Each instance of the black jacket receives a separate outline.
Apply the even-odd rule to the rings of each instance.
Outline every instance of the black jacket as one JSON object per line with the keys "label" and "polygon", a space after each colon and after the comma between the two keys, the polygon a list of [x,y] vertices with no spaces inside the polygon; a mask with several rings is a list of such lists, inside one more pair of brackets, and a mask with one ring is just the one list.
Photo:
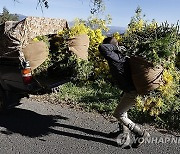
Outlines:
{"label": "black jacket", "polygon": [[131,73],[129,64],[128,60],[129,58],[125,56],[122,55],[119,49],[120,48],[124,50],[124,48],[115,46],[117,45],[109,44],[103,44],[99,46],[99,50],[100,52],[108,62],[110,69],[110,71],[115,82],[115,84],[117,84],[120,89],[126,92],[128,92],[134,90],[135,90],[135,88],[131,77]]}

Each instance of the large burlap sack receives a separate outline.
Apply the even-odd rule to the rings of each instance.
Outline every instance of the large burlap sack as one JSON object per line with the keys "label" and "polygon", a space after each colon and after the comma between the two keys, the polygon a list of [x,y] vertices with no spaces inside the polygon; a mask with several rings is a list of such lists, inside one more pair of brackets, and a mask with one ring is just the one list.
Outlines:
{"label": "large burlap sack", "polygon": [[48,57],[49,51],[48,53],[48,48],[45,42],[41,41],[30,41],[28,45],[23,49],[22,50],[24,54],[26,60],[29,61],[32,71],[33,70],[42,64]]}
{"label": "large burlap sack", "polygon": [[83,35],[79,35],[72,38],[68,40],[69,50],[70,51],[74,52],[77,56],[79,58],[86,60],[88,59],[88,51],[89,43],[89,39],[87,34],[81,34]]}
{"label": "large burlap sack", "polygon": [[153,65],[142,58],[138,57],[133,57],[133,55],[130,59],[130,66],[132,75],[132,79],[136,89],[139,95],[140,94],[145,94],[152,90],[156,89],[157,88],[161,85],[163,84],[162,73],[163,75],[163,67],[159,65],[159,66],[154,67]]}

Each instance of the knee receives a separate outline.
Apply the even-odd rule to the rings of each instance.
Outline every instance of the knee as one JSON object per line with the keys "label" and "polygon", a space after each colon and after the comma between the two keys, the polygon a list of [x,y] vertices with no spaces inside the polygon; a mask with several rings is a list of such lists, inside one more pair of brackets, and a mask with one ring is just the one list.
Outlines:
{"label": "knee", "polygon": [[123,112],[122,114],[120,113],[114,112],[113,115],[115,118],[121,121],[121,119],[125,118],[125,114]]}

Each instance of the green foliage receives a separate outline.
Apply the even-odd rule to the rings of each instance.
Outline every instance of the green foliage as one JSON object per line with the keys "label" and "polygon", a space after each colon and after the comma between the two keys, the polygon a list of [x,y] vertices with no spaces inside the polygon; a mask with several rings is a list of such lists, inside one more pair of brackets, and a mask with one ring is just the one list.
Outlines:
{"label": "green foliage", "polygon": [[3,10],[2,14],[0,16],[0,24],[1,24],[7,21],[18,21],[18,17],[15,13],[15,16],[14,14],[10,14],[8,10],[4,7]]}
{"label": "green foliage", "polygon": [[[99,54],[98,47],[102,42],[105,37],[102,33],[102,30],[108,30],[105,26],[105,20],[102,20],[93,18],[89,18],[87,22],[76,19],[75,25],[69,29],[65,29],[65,30],[59,32],[57,36],[52,37],[50,41],[51,43],[50,47],[51,61],[53,64],[50,69],[56,70],[56,74],[59,71],[63,72],[63,69],[65,73],[71,72],[71,74],[68,74],[73,77],[73,79],[79,82],[83,81],[84,82],[88,81],[89,78],[93,79],[98,78],[107,77],[108,71],[109,69],[107,63],[103,57]],[[89,37],[90,42],[89,44],[88,57],[88,61],[83,60],[76,57],[76,55],[71,52],[68,51],[68,39],[81,34],[87,34]],[[67,74],[62,73],[66,76]],[[96,26],[91,26],[94,25]]]}
{"label": "green foliage", "polygon": [[121,35],[117,33],[114,34],[114,37],[118,40],[120,44],[125,46],[128,50],[123,54],[130,56],[134,55],[142,57],[155,65],[161,65],[165,68],[172,64],[178,66],[179,57],[180,45],[179,25],[170,25],[166,22],[159,25],[158,24],[155,20],[149,23],[145,20],[144,19],[145,15],[141,15],[141,9],[137,7],[136,13],[134,17],[132,17],[131,21],[128,26],[128,28],[124,35]]}
{"label": "green foliage", "polygon": [[104,113],[109,114],[113,112],[119,100],[120,94],[121,96],[121,92],[118,88],[114,87],[109,83],[103,81],[103,80],[99,80],[85,85],[82,85],[70,83],[65,84],[60,87],[59,98],[61,100],[67,100],[70,102],[75,102],[82,106],[86,109],[90,111],[95,110],[101,113]]}
{"label": "green foliage", "polygon": [[180,70],[180,52],[179,52],[176,58],[176,62],[175,63],[176,67]]}
{"label": "green foliage", "polygon": [[50,40],[50,51],[51,59],[50,59],[52,64],[50,68],[50,71],[52,71],[58,74],[62,74],[62,76],[69,76],[69,73],[71,73],[74,62],[73,63],[73,58],[69,58],[73,55],[69,52],[68,51],[68,47],[66,43],[66,42],[63,37],[56,35],[58,36],[53,36]]}
{"label": "green foliage", "polygon": [[71,28],[73,29],[68,29],[61,32],[58,35],[51,38],[51,46],[50,50],[51,58],[51,62],[54,64],[51,66],[51,70],[53,70],[57,73],[61,73],[64,77],[71,77],[73,81],[80,82],[87,82],[92,73],[92,69],[93,67],[91,63],[91,62],[78,58],[77,57],[74,53],[70,52],[68,48],[68,39],[76,35],[81,34],[77,32],[79,31],[73,27]]}
{"label": "green foliage", "polygon": [[92,16],[89,17],[87,21],[84,21],[85,24],[92,29],[101,29],[102,31],[106,31],[106,32],[110,29],[106,26],[112,22],[112,19],[110,15],[107,15],[104,19]]}
{"label": "green foliage", "polygon": [[141,10],[139,7],[136,12],[136,14],[132,19],[125,34],[122,42],[128,49],[127,55],[135,55],[140,56],[151,62],[156,65],[157,64],[166,65],[172,63],[170,62],[174,62],[177,55],[180,50],[180,46],[179,41],[180,38],[178,33],[179,31],[179,25],[170,25],[166,22],[158,25],[158,23],[153,20],[153,21],[149,23],[143,19],[145,17],[141,15]]}
{"label": "green foliage", "polygon": [[158,127],[165,128],[173,130],[178,130],[179,132],[180,126],[180,122],[179,124],[180,118],[180,113],[179,115],[180,109],[180,99],[179,97],[175,97],[177,98],[173,98],[175,99],[168,108],[170,109],[168,110],[164,113],[160,115],[157,118],[156,116],[155,123]]}
{"label": "green foliage", "polygon": [[93,74],[92,70],[93,68],[93,64],[91,62],[84,60],[80,59],[76,59],[75,64],[74,71],[75,69],[74,73],[74,77],[73,80],[79,83],[84,84],[90,80],[90,78]]}

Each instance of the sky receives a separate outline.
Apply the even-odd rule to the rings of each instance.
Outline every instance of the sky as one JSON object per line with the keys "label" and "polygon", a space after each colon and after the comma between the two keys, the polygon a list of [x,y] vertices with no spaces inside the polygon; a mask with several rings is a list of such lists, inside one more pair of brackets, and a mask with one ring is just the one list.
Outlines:
{"label": "sky", "polygon": [[[142,13],[146,15],[145,19],[150,21],[154,19],[159,23],[167,21],[171,24],[176,24],[179,19],[180,21],[180,15],[178,15],[180,10],[180,0],[104,0],[106,8],[103,16],[110,14],[112,18],[112,26],[126,27],[135,13],[135,11],[138,6],[142,8]],[[19,2],[15,2],[12,0],[0,0],[0,12],[2,12],[4,6],[6,7],[10,13],[22,14],[26,16],[50,17],[53,18],[62,18],[68,21],[72,21],[76,18],[87,19],[90,15],[90,10],[91,0],[49,0],[49,9],[43,8],[43,13],[40,7],[37,7],[37,0],[16,0]]]}

